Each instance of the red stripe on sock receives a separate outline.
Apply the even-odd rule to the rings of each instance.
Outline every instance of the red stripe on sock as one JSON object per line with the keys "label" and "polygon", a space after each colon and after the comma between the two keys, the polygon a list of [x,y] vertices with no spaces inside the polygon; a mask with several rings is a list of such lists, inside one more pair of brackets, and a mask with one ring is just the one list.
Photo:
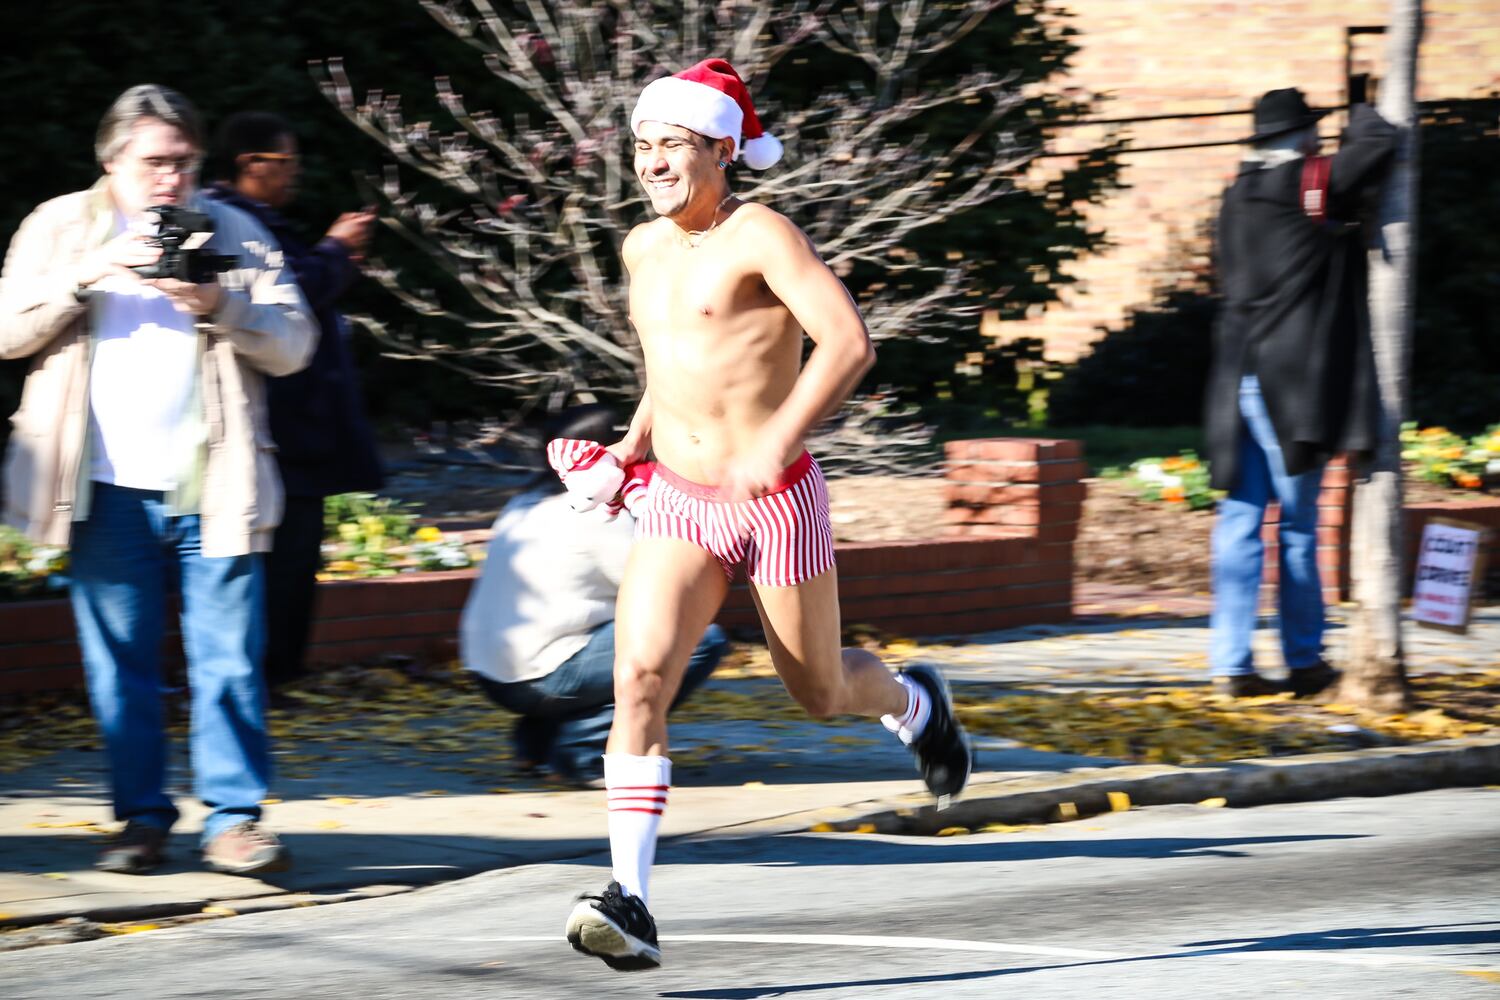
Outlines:
{"label": "red stripe on sock", "polygon": [[916,717],[919,712],[922,703],[920,690],[912,689],[911,703],[906,714],[901,723],[905,727],[909,727]]}
{"label": "red stripe on sock", "polygon": [[663,791],[669,790],[670,786],[666,785],[634,786],[624,786],[612,785],[606,787],[609,792],[620,791],[631,791],[640,790]]}
{"label": "red stripe on sock", "polygon": [[619,811],[638,812],[654,814],[659,816],[663,814],[663,809],[651,809],[643,807],[620,807],[610,806],[610,812]]}
{"label": "red stripe on sock", "polygon": [[664,796],[660,797],[650,796],[611,796],[609,800],[610,803],[629,801],[640,801],[653,802],[661,804],[665,804],[668,799]]}

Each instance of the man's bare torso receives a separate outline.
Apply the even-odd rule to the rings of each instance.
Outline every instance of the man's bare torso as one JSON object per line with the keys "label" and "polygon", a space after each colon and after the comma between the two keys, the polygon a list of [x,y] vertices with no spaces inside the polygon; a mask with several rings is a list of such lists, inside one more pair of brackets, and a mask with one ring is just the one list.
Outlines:
{"label": "man's bare torso", "polygon": [[[714,485],[724,464],[753,441],[757,432],[792,390],[801,364],[803,330],[765,283],[750,242],[757,221],[753,213],[770,213],[765,207],[743,204],[694,248],[687,246],[673,222],[663,218],[638,230],[639,250],[633,256],[629,300],[630,316],[642,343],[652,410],[652,445],[657,459],[686,479]],[[800,452],[800,445],[783,458],[789,464]]]}

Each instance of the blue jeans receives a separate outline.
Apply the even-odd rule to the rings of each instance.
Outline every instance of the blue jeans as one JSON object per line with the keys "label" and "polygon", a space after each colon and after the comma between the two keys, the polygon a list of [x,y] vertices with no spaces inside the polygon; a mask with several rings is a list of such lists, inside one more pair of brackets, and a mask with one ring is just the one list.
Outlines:
{"label": "blue jeans", "polygon": [[1240,474],[1228,497],[1219,504],[1212,539],[1212,569],[1214,601],[1211,619],[1210,670],[1215,677],[1253,673],[1251,638],[1256,623],[1264,553],[1262,528],[1266,506],[1273,497],[1280,502],[1279,548],[1280,562],[1278,597],[1281,644],[1286,665],[1292,670],[1312,666],[1321,661],[1324,611],[1316,554],[1318,509],[1323,467],[1289,477],[1256,377],[1250,374],[1241,380],[1239,403],[1245,427],[1239,446]]}
{"label": "blue jeans", "polygon": [[163,717],[161,653],[169,587],[175,582],[181,595],[181,626],[192,696],[190,746],[196,793],[212,811],[203,828],[204,843],[239,821],[259,819],[270,776],[270,757],[265,718],[265,687],[261,671],[265,622],[262,560],[259,555],[207,558],[201,554],[198,515],[170,516],[161,493],[94,483],[90,517],[73,528],[70,591],[93,711],[102,730],[109,761],[115,817],[170,829],[179,814],[165,790],[168,749]]}
{"label": "blue jeans", "polygon": [[[602,757],[614,714],[614,686],[615,624],[611,621],[595,630],[585,647],[546,676],[528,681],[501,684],[479,675],[479,682],[491,700],[521,716],[516,725],[516,747],[521,759],[544,764],[565,776],[588,779],[602,775]],[[676,708],[710,676],[730,644],[721,628],[711,624],[693,651],[671,708]]]}

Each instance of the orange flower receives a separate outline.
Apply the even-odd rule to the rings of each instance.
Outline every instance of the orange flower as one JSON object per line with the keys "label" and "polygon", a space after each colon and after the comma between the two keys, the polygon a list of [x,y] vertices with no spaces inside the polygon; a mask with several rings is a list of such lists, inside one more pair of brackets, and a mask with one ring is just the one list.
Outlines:
{"label": "orange flower", "polygon": [[1477,476],[1471,473],[1460,473],[1455,478],[1458,485],[1463,488],[1470,489],[1478,489],[1482,484],[1482,480]]}
{"label": "orange flower", "polygon": [[1181,487],[1174,486],[1170,486],[1163,489],[1161,495],[1163,500],[1172,503],[1180,503],[1186,500],[1185,493]]}

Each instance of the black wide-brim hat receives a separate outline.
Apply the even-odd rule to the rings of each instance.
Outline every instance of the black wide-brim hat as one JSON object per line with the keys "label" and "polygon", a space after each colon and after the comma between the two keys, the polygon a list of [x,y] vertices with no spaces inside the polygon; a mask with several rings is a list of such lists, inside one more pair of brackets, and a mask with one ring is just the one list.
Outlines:
{"label": "black wide-brim hat", "polygon": [[1242,141],[1249,143],[1260,142],[1273,137],[1302,129],[1318,122],[1327,112],[1311,110],[1301,91],[1295,87],[1269,91],[1257,101],[1254,107],[1254,134]]}

